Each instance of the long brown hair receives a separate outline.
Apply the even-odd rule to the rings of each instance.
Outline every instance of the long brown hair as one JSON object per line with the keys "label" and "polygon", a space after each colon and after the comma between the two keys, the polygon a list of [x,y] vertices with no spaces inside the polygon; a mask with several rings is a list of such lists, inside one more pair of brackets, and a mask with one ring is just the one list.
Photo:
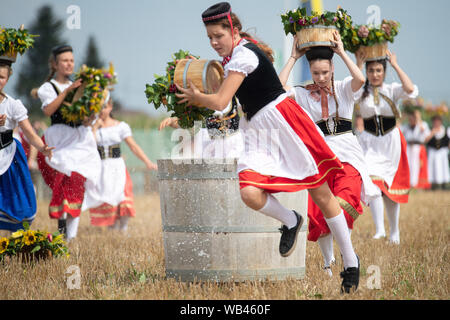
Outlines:
{"label": "long brown hair", "polygon": [[[384,72],[384,76],[386,76],[387,61],[386,59],[382,59],[380,60],[370,61],[366,62],[365,66],[366,70],[366,75],[367,73],[367,71],[370,65],[374,63],[378,63],[382,65],[383,67]],[[369,93],[369,86],[370,84],[369,79],[367,79],[364,86],[364,90],[362,95],[361,97],[361,101],[366,99],[368,97]]]}
{"label": "long brown hair", "polygon": [[[246,32],[242,32],[242,25],[239,19],[235,13],[231,13],[231,19],[233,26],[233,28],[237,28],[239,30],[239,34],[241,38],[250,38],[248,39],[256,40],[255,38]],[[204,21],[204,26],[211,25],[221,25],[224,29],[228,29],[232,32],[230,23],[227,17],[217,20],[209,21]],[[272,63],[274,62],[273,50],[266,44],[258,40],[256,45],[263,51]]]}

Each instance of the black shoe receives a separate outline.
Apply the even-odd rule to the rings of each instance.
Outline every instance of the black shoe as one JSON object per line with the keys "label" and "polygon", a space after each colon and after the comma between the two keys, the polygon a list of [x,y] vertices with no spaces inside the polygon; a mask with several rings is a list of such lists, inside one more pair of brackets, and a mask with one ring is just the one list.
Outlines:
{"label": "black shoe", "polygon": [[66,223],[66,219],[58,219],[58,229],[59,233],[64,235],[65,237],[66,235],[66,230],[67,232]]}
{"label": "black shoe", "polygon": [[357,255],[358,263],[358,267],[350,267],[346,269],[344,269],[344,271],[340,273],[340,277],[344,279],[343,280],[341,286],[341,293],[348,293],[355,292],[357,289],[359,284],[360,270],[360,263],[359,258]]}
{"label": "black shoe", "polygon": [[293,211],[296,216],[297,220],[297,224],[293,228],[289,229],[284,225],[279,229],[282,233],[279,246],[279,251],[282,257],[288,257],[293,251],[295,249],[297,238],[298,233],[300,230],[304,219],[297,212],[293,210]]}

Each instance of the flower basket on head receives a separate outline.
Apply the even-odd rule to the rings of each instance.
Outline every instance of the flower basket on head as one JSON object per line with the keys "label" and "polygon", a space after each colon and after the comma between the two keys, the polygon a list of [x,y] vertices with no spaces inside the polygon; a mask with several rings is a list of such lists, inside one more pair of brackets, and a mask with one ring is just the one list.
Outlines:
{"label": "flower basket on head", "polygon": [[380,27],[377,27],[365,25],[357,25],[352,27],[350,35],[343,40],[344,46],[345,49],[353,53],[360,51],[364,51],[366,54],[366,61],[373,61],[387,58],[388,41],[393,43],[395,37],[398,33],[398,29],[400,25],[398,22],[384,19]]}
{"label": "flower basket on head", "polygon": [[0,28],[0,60],[6,60],[13,64],[16,60],[18,52],[22,55],[27,49],[31,48],[34,44],[34,37],[37,37],[39,35],[33,35],[29,34],[28,30],[22,25],[19,29],[9,28]]}
{"label": "flower basket on head", "polygon": [[82,85],[68,94],[61,108],[61,112],[64,119],[69,122],[79,123],[83,121],[84,119],[100,112],[107,94],[107,90],[110,90],[113,84],[117,83],[117,78],[112,63],[110,63],[109,69],[101,69],[91,68],[84,65],[82,66],[75,76],[75,80],[82,79]]}
{"label": "flower basket on head", "polygon": [[351,18],[346,11],[340,8],[335,12],[326,11],[322,14],[313,11],[311,15],[307,15],[306,8],[298,8],[297,10],[288,12],[281,16],[282,21],[286,35],[290,33],[298,36],[298,48],[300,49],[317,46],[333,46],[332,40],[334,31],[338,30],[341,34],[351,27]]}
{"label": "flower basket on head", "polygon": [[172,112],[170,116],[178,118],[178,123],[181,128],[192,128],[195,121],[204,121],[215,112],[202,106],[190,105],[186,103],[178,104],[179,98],[176,97],[177,89],[175,84],[185,88],[188,88],[188,80],[191,80],[200,91],[208,94],[217,92],[223,80],[223,68],[219,62],[212,60],[199,60],[198,57],[192,55],[187,51],[180,50],[172,56],[172,60],[167,63],[166,72],[164,76],[154,74],[155,80],[153,84],[146,84],[146,88],[145,93],[149,104],[152,103],[157,110],[162,104],[166,106],[167,110]]}
{"label": "flower basket on head", "polygon": [[64,255],[64,256],[69,257],[68,249],[62,235],[59,232],[51,233],[44,231],[29,229],[29,223],[23,223],[24,229],[19,230],[11,234],[10,238],[0,238],[0,261],[4,261],[6,257],[18,256],[23,263],[34,262]]}

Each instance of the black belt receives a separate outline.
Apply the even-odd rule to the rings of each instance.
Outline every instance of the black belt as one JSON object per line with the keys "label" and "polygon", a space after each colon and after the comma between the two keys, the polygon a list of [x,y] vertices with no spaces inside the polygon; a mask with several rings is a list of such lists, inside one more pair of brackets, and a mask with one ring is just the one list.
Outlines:
{"label": "black belt", "polygon": [[364,130],[376,136],[383,135],[385,135],[391,131],[396,127],[396,117],[374,116],[373,117],[364,119]]}
{"label": "black belt", "polygon": [[337,135],[352,132],[352,121],[347,119],[339,119],[339,121],[337,124],[336,118],[333,118],[334,123],[334,127],[333,131],[331,131],[328,125],[328,121],[324,120],[321,120],[316,123],[321,130],[324,134],[325,136],[332,135]]}
{"label": "black belt", "polygon": [[0,149],[6,148],[8,146],[13,142],[13,132],[12,130],[8,130],[4,132],[1,132],[0,135]]}
{"label": "black belt", "polygon": [[[117,158],[121,157],[121,151],[119,143],[108,147],[108,158]],[[106,158],[105,146],[97,146],[98,151],[102,160]]]}

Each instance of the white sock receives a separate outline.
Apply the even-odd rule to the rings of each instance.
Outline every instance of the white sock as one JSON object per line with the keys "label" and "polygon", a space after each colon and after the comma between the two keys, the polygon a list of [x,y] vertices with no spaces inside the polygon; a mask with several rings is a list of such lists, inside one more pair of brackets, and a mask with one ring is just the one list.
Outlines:
{"label": "white sock", "polygon": [[370,201],[369,206],[371,211],[375,226],[376,230],[375,238],[379,238],[380,237],[385,236],[384,217],[384,206],[382,196],[379,196]]}
{"label": "white sock", "polygon": [[386,211],[389,223],[390,233],[390,240],[391,242],[399,244],[400,242],[399,219],[400,208],[400,204],[393,201],[387,197],[383,195],[384,201],[384,203],[386,207]]}
{"label": "white sock", "polygon": [[333,248],[333,237],[331,233],[327,235],[319,238],[318,241],[319,246],[321,250],[324,260],[324,267],[330,267],[331,263],[335,260]]}
{"label": "white sock", "polygon": [[70,240],[76,237],[78,228],[79,221],[80,217],[79,216],[75,218],[69,214],[68,213],[66,222],[67,234],[67,240]]}
{"label": "white sock", "polygon": [[127,229],[128,224],[129,216],[121,216],[120,219],[120,230],[124,232],[127,230]]}
{"label": "white sock", "polygon": [[342,209],[339,215],[329,219],[324,218],[328,225],[334,238],[337,242],[341,253],[343,258],[344,268],[354,267],[358,267],[358,262],[356,254],[354,251],[350,237],[348,226]]}
{"label": "white sock", "polygon": [[267,199],[266,203],[263,208],[260,209],[259,212],[278,220],[288,227],[289,229],[293,227],[297,224],[297,220],[296,216],[293,211],[286,208],[271,194],[267,194]]}

